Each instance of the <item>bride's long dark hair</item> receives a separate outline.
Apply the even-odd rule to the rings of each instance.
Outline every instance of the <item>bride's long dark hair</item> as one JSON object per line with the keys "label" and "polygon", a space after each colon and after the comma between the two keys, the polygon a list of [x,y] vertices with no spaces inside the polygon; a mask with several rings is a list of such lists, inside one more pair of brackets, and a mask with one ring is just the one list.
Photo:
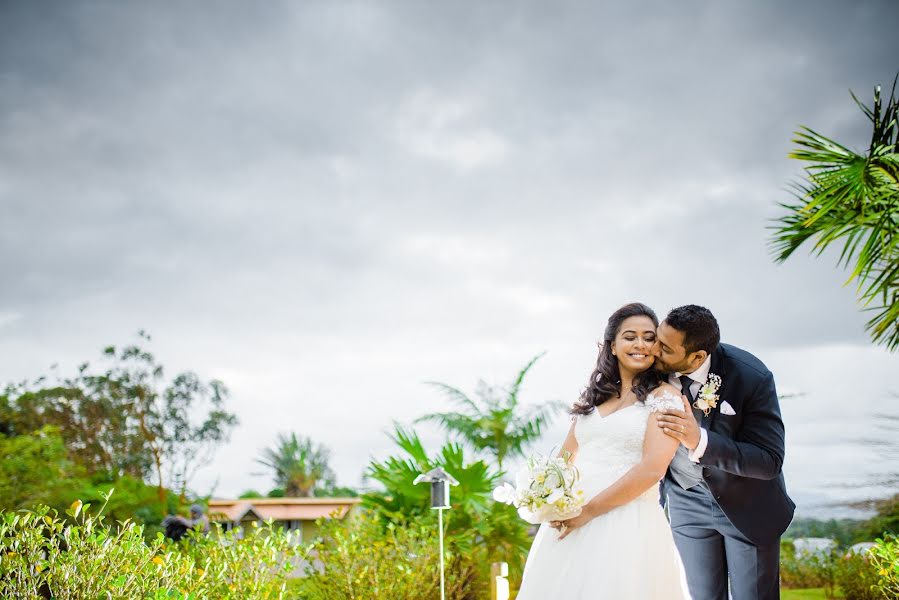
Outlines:
{"label": "bride's long dark hair", "polygon": [[[595,408],[610,399],[621,395],[621,378],[618,360],[611,350],[611,346],[624,320],[636,316],[647,316],[658,327],[659,321],[653,310],[643,303],[630,303],[616,310],[609,318],[605,329],[596,367],[591,376],[588,384],[571,410],[571,414],[587,415],[593,412]],[[663,375],[653,367],[634,376],[632,389],[641,403],[649,394],[663,382]]]}

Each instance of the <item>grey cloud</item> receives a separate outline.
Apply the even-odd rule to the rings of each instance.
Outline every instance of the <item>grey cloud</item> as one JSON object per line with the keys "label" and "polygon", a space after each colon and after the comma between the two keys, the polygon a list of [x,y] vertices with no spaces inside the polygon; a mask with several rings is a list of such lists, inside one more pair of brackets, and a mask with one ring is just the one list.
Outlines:
{"label": "grey cloud", "polygon": [[[865,99],[874,83],[892,81],[899,45],[892,28],[899,11],[890,1],[853,6],[835,2],[613,5],[482,2],[465,4],[284,2],[199,4],[106,2],[6,3],[0,5],[0,324],[4,348],[16,348],[10,379],[39,371],[52,361],[79,361],[142,326],[153,331],[174,363],[233,376],[239,410],[250,413],[264,387],[268,411],[328,436],[329,423],[306,414],[314,402],[355,393],[343,379],[357,377],[375,387],[370,423],[414,415],[439,401],[420,394],[417,382],[437,377],[461,384],[491,371],[509,372],[543,349],[551,349],[537,397],[571,398],[580,388],[605,317],[620,303],[640,298],[661,312],[686,301],[706,304],[719,315],[727,339],[749,347],[799,353],[842,344],[845,355],[866,340],[852,295],[829,256],[773,265],[765,249],[766,225],[801,166],[786,159],[790,134],[801,122],[863,148],[867,126],[847,95],[850,87]],[[255,440],[273,438],[277,423],[248,418],[230,460]],[[359,422],[358,439],[341,460],[359,465],[359,447],[384,443]]]}

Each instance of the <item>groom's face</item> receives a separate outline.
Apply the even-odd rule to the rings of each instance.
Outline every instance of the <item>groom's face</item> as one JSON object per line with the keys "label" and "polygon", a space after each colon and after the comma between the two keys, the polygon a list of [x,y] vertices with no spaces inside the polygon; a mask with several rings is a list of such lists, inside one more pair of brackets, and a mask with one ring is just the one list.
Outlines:
{"label": "groom's face", "polygon": [[685,334],[669,325],[663,321],[660,325],[657,332],[657,342],[653,349],[656,360],[656,368],[667,373],[675,372],[684,373],[690,373],[697,369],[703,362],[707,354],[703,351],[688,352],[684,346]]}

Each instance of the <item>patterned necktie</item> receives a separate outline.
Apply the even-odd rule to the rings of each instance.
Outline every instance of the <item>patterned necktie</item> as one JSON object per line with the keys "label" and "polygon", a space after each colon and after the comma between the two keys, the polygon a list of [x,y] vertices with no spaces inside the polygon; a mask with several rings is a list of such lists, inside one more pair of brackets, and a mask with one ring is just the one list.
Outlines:
{"label": "patterned necktie", "polygon": [[695,400],[690,390],[691,385],[695,382],[687,375],[683,375],[679,377],[682,386],[681,388],[682,394],[687,397],[691,405],[692,405]]}
{"label": "patterned necktie", "polygon": [[693,411],[694,416],[697,421],[701,423],[704,415],[702,411],[693,406],[695,399],[690,390],[691,385],[696,382],[687,375],[683,375],[679,377],[679,379],[682,385],[681,391],[688,399]]}

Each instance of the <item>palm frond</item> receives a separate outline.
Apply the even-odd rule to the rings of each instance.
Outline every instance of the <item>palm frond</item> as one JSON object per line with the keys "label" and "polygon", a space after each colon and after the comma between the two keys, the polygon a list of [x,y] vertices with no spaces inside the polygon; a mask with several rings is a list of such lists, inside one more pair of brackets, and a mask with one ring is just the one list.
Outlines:
{"label": "palm frond", "polygon": [[472,449],[492,456],[501,471],[503,462],[508,456],[523,455],[525,447],[538,439],[546,425],[559,408],[552,403],[543,408],[538,407],[522,412],[518,402],[518,395],[526,375],[543,354],[543,352],[530,360],[518,373],[512,385],[508,389],[493,387],[482,381],[477,385],[476,401],[457,388],[437,382],[427,382],[450,396],[460,407],[459,411],[426,414],[415,421],[436,423]]}
{"label": "palm frond", "polygon": [[511,405],[517,404],[517,396],[523,381],[526,375],[536,362],[546,354],[546,352],[542,352],[531,359],[518,374],[508,393],[508,397]]}
{"label": "palm frond", "polygon": [[417,432],[413,429],[408,430],[396,423],[394,425],[394,433],[392,436],[393,441],[413,459],[417,464],[418,468],[424,470],[432,468],[425,449]]}
{"label": "palm frond", "polygon": [[871,142],[866,155],[860,154],[807,127],[800,127],[793,140],[797,147],[789,157],[806,162],[806,180],[791,185],[795,202],[779,204],[788,212],[775,221],[769,245],[775,262],[783,262],[801,246],[810,243],[812,252],[819,255],[833,244],[842,244],[837,264],[848,271],[847,285],[855,280],[858,301],[863,310],[875,313],[865,326],[874,342],[885,345],[891,352],[899,348],[899,326],[897,322],[899,298],[899,154],[896,149],[899,132],[899,102],[895,94],[898,74],[888,101],[884,105],[879,86],[875,89],[873,107],[866,106],[851,94],[873,127]]}
{"label": "palm frond", "polygon": [[463,392],[457,388],[440,382],[428,381],[424,384],[438,388],[453,401],[465,408],[470,409],[474,415],[480,412],[479,406]]}

